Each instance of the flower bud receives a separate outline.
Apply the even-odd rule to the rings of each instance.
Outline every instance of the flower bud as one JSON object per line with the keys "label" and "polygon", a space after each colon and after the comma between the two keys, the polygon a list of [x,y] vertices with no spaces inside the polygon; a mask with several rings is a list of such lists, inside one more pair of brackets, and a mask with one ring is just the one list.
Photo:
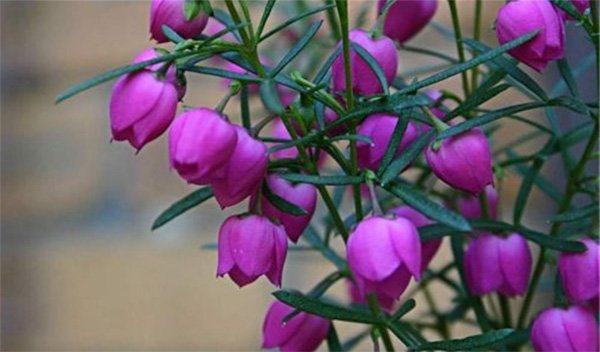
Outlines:
{"label": "flower bud", "polygon": [[[484,217],[482,213],[481,204],[479,196],[472,195],[468,195],[458,199],[457,203],[459,211],[465,218],[470,219],[476,219]],[[491,219],[496,219],[497,215],[498,195],[495,189],[492,185],[488,185],[485,189],[487,204],[487,217]]]}
{"label": "flower bud", "polygon": [[[373,56],[382,69],[388,84],[391,84],[395,77],[397,70],[397,54],[395,46],[392,40],[384,36],[375,39],[371,38],[368,33],[361,29],[356,29],[349,32],[349,39],[363,48]],[[352,76],[352,87],[354,92],[360,95],[370,95],[382,93],[383,90],[375,74],[367,63],[354,50],[350,49],[350,57]],[[332,68],[333,92],[342,92],[346,90],[344,63],[343,55],[339,55],[333,63]]]}
{"label": "flower bud", "polygon": [[[409,220],[418,228],[435,223],[416,210],[409,206],[405,205],[391,209],[389,212],[399,217],[405,218]],[[421,272],[424,272],[431,261],[439,249],[442,243],[442,239],[432,239],[434,240],[422,241],[421,245],[422,250],[421,255]]]}
{"label": "flower bud", "polygon": [[226,219],[219,230],[218,247],[218,261],[217,276],[222,277],[227,273],[240,288],[255,281],[260,275],[266,275],[270,282],[277,286],[281,286],[283,268],[287,252],[287,239],[283,226],[275,224],[266,217],[257,215],[234,215]]}
{"label": "flower bud", "polygon": [[[174,68],[169,68],[162,78],[156,72],[158,64],[149,66],[144,69],[127,74],[120,77],[113,88],[110,101],[110,122],[113,139],[117,141],[127,140],[132,146],[138,150],[164,133],[174,119],[181,89],[177,84]],[[157,57],[159,55],[152,49],[148,49],[139,54],[134,61],[134,63],[146,61]]]}
{"label": "flower bud", "polygon": [[[428,24],[435,14],[437,7],[437,0],[398,0],[389,8],[383,29],[383,33],[390,38],[401,43],[404,43],[413,37],[423,29]],[[387,0],[378,0],[378,12],[381,12]]]}
{"label": "flower bud", "polygon": [[[357,141],[357,154],[359,167],[374,170],[378,169],[387,149],[388,145],[391,140],[396,126],[400,118],[390,114],[382,113],[368,116],[361,124],[358,129],[357,134],[371,138],[372,144],[362,141]],[[404,134],[395,154],[398,155],[411,143],[415,140],[418,135],[418,130],[413,123],[409,122],[404,132]]]}
{"label": "flower bud", "polygon": [[169,155],[171,167],[177,170],[180,176],[190,183],[201,185],[209,184],[216,179],[224,177],[222,169],[232,155],[236,147],[238,137],[234,126],[225,120],[221,114],[209,108],[196,108],[180,115],[175,121],[169,132]]}
{"label": "flower bud", "polygon": [[482,295],[493,292],[497,292],[509,297],[524,294],[527,288],[532,263],[531,254],[526,241],[521,235],[514,233],[504,238],[491,234],[481,234],[472,241],[465,253],[463,262],[467,284],[471,293],[475,295]]}
{"label": "flower bud", "polygon": [[185,0],[152,0],[150,15],[150,29],[151,37],[159,43],[167,42],[168,38],[163,34],[162,26],[166,25],[182,37],[186,39],[192,39],[199,35],[205,27],[209,17],[202,11],[193,19],[187,21],[185,11]]}
{"label": "flower bud", "polygon": [[431,146],[426,151],[426,159],[428,164],[432,170],[439,178],[452,187],[472,194],[476,194],[484,190],[487,185],[493,184],[493,176],[491,152],[485,135],[479,128],[474,128],[461,134],[444,139],[436,152]]}
{"label": "flower bud", "polygon": [[599,347],[598,326],[593,314],[581,307],[573,306],[568,309],[554,308],[549,308],[545,310],[537,316],[532,325],[531,334],[531,341],[535,351],[598,351]]}
{"label": "flower bud", "polygon": [[247,197],[254,193],[261,184],[263,179],[266,175],[268,159],[267,147],[264,143],[253,138],[249,135],[245,129],[239,126],[233,125],[237,135],[237,142],[234,151],[224,167],[219,172],[224,177],[215,179],[211,184],[216,199],[222,208],[228,207],[237,204]]}
{"label": "flower bud", "polygon": [[273,174],[268,176],[266,181],[269,188],[273,193],[291,203],[296,205],[306,211],[306,215],[293,215],[280,210],[270,203],[266,197],[261,197],[261,208],[264,215],[278,220],[284,227],[288,236],[292,242],[296,243],[309,224],[316,208],[317,194],[315,185],[299,183],[295,185],[285,180],[278,175]]}
{"label": "flower bud", "polygon": [[509,51],[509,53],[520,61],[538,71],[543,70],[550,61],[561,59],[564,55],[564,27],[563,22],[549,0],[517,0],[509,2],[500,8],[496,22],[496,34],[500,44],[504,44],[533,31],[539,30],[538,34],[531,40]]}
{"label": "flower bud", "polygon": [[349,265],[361,296],[365,296],[371,293],[378,293],[396,299],[403,293],[410,279],[410,274],[419,280],[421,273],[421,244],[417,230],[411,221],[403,218],[390,219],[378,216],[374,216],[360,222],[351,234],[347,243],[347,257]]}
{"label": "flower bud", "polygon": [[562,284],[566,295],[572,302],[579,303],[584,303],[598,298],[600,289],[599,276],[599,257],[600,247],[595,241],[589,238],[585,238],[580,241],[587,247],[586,251],[580,253],[570,252],[562,252],[559,257],[558,266]]}
{"label": "flower bud", "polygon": [[329,331],[330,325],[329,321],[323,318],[305,312],[301,312],[294,316],[287,322],[283,322],[284,318],[293,312],[293,308],[275,300],[270,306],[266,314],[263,324],[263,338],[262,349],[270,349],[278,347],[281,352],[310,351],[315,351],[326,337]]}

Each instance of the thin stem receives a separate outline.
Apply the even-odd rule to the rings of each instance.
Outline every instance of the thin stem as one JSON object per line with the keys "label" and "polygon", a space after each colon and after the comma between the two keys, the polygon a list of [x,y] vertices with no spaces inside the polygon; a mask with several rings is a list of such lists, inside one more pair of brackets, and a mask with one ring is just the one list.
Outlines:
{"label": "thin stem", "polygon": [[[379,203],[372,178],[367,175],[366,179],[368,180],[366,182],[368,187],[370,196],[373,209],[373,215],[378,216],[382,216],[383,212]],[[368,173],[374,174],[369,169]]]}
{"label": "thin stem", "polygon": [[[389,333],[384,326],[376,326],[380,332],[386,351],[394,351],[394,347],[391,340]],[[367,297],[369,307],[375,316],[383,316],[378,302],[376,297],[374,293],[370,293]]]}
{"label": "thin stem", "polygon": [[[450,8],[455,37],[456,44],[458,53],[459,59],[461,63],[465,62],[465,55],[462,37],[459,18],[457,9],[456,4],[456,0],[447,0]],[[467,73],[465,70],[461,74],[463,89],[466,99],[470,94]]]}
{"label": "thin stem", "polygon": [[[474,29],[474,40],[480,41],[481,35],[481,29],[482,7],[482,0],[475,0]],[[475,67],[473,70],[471,78],[471,88],[474,92],[478,85],[478,80],[479,68]],[[477,56],[477,53],[475,51],[474,56]]]}
{"label": "thin stem", "polygon": [[509,327],[511,326],[511,318],[510,303],[506,297],[501,294],[498,294],[498,298],[500,305],[501,310],[504,323],[504,326],[508,328]]}
{"label": "thin stem", "polygon": [[[225,3],[227,7],[229,13],[232,18],[236,24],[241,24],[242,22],[241,18],[238,13],[232,0],[225,0]],[[239,32],[243,42],[246,47],[247,48],[253,47],[252,46],[252,44],[251,39],[247,32],[247,28],[239,28]]]}

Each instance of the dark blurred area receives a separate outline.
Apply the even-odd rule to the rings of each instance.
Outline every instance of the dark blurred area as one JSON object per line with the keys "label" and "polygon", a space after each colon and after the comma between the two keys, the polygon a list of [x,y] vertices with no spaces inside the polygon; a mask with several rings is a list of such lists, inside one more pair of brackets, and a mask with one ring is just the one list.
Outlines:
{"label": "dark blurred area", "polygon": [[[215,279],[216,252],[199,249],[203,244],[215,242],[219,225],[226,216],[244,211],[244,206],[221,212],[215,202],[207,202],[155,232],[149,231],[153,220],[165,207],[194,190],[169,170],[164,136],[136,155],[130,145],[110,142],[107,107],[111,84],[102,85],[55,106],[54,97],[70,85],[129,62],[138,52],[151,45],[147,29],[149,1],[4,1],[0,1],[1,46],[1,252],[1,350],[259,350],[263,314],[269,304],[273,288],[264,279],[240,290],[228,279]],[[285,267],[284,287],[307,290],[334,269],[316,253],[292,252]],[[215,106],[223,93],[216,79],[190,77],[186,105]],[[542,194],[534,190],[529,201],[537,206],[527,211],[526,223],[543,231],[547,225],[545,219],[555,210]],[[579,39],[578,28],[569,25],[568,53],[572,67],[578,67],[590,52],[591,44]],[[416,38],[415,45],[444,48],[454,56],[454,44],[429,28]],[[502,186],[504,216],[509,219],[521,178],[510,174]],[[587,100],[597,99],[591,64],[579,87]],[[530,130],[518,124],[519,129],[503,128],[498,132],[498,144],[503,144]],[[400,70],[406,72],[424,63],[418,55],[401,53]],[[563,180],[559,163],[551,162],[543,171],[557,185]],[[556,111],[562,127],[571,128],[577,125],[567,111]],[[491,24],[500,2],[486,2],[485,23]],[[539,77],[550,88],[559,75],[554,66]],[[447,8],[442,0],[435,20],[449,24]],[[342,324],[341,333],[347,337],[361,327]],[[492,45],[496,44],[492,29],[486,26],[483,38]],[[344,300],[345,285],[336,285],[333,296]],[[444,83],[444,89],[459,89],[459,79]],[[470,34],[471,11],[465,11],[465,31]],[[494,99],[492,105],[503,106],[514,100]],[[351,9],[356,12],[363,2],[353,1]],[[542,142],[533,142],[528,149],[537,150]],[[530,114],[532,118],[545,122],[542,115]],[[445,250],[437,261],[448,260]],[[461,7],[470,8],[471,4],[461,0]],[[418,309],[410,315],[417,319],[420,313]],[[434,292],[444,300],[443,290]],[[515,101],[525,99],[514,93]]]}

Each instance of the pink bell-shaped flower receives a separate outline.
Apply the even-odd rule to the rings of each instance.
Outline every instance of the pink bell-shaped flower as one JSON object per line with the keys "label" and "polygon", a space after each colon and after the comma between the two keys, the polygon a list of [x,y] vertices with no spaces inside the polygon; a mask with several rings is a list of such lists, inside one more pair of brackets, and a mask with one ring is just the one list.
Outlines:
{"label": "pink bell-shaped flower", "polygon": [[275,300],[270,306],[266,314],[263,326],[263,339],[262,348],[269,349],[278,347],[281,352],[314,351],[318,347],[327,336],[330,326],[329,320],[304,312],[299,313],[286,322],[283,322],[284,318],[293,312],[293,308]]}
{"label": "pink bell-shaped flower", "polygon": [[[175,117],[178,101],[185,91],[185,87],[179,86],[175,77],[175,70],[172,66],[161,76],[156,72],[160,63],[122,76],[118,80],[112,90],[110,101],[110,122],[113,139],[117,141],[127,140],[133,147],[139,150],[165,132]],[[135,58],[134,63],[138,63],[159,57],[154,49],[146,49]]]}
{"label": "pink bell-shaped flower", "polygon": [[577,306],[573,306],[568,309],[554,308],[549,308],[545,310],[537,316],[532,325],[531,334],[531,341],[535,351],[554,351],[558,352],[571,351],[599,351],[599,329],[594,315],[584,308]]}
{"label": "pink bell-shaped flower", "polygon": [[[382,290],[375,290],[376,298],[381,308],[390,314],[393,311],[397,297],[393,297],[389,296]],[[358,286],[351,280],[346,280],[348,293],[352,303],[367,305],[368,304],[367,299],[359,290]],[[403,292],[408,285],[410,280],[410,273],[403,271],[407,275],[402,275],[396,283],[397,286],[404,287],[402,290]]]}
{"label": "pink bell-shaped flower", "polygon": [[179,116],[175,121],[169,132],[169,152],[170,164],[179,174],[183,178],[190,183],[201,185],[209,184],[216,179],[223,178],[222,167],[228,162],[236,147],[238,137],[235,127],[223,118],[221,114],[214,110],[207,108],[197,108],[188,111]]}
{"label": "pink bell-shaped flower", "polygon": [[218,246],[218,261],[217,276],[221,277],[227,274],[240,288],[253,282],[261,275],[266,275],[270,282],[277,286],[281,286],[283,268],[287,252],[287,238],[283,226],[275,224],[265,216],[248,214],[229,216],[222,225],[219,231]]}
{"label": "pink bell-shaped flower", "polygon": [[[484,217],[482,213],[481,205],[479,197],[474,195],[467,195],[464,197],[460,197],[457,202],[458,207],[459,211],[465,218],[470,219],[475,219]],[[497,215],[498,195],[495,189],[492,185],[488,185],[485,189],[487,204],[488,217],[491,219],[496,219]]]}
{"label": "pink bell-shaped flower", "polygon": [[[363,48],[373,56],[381,68],[388,83],[391,84],[395,77],[397,71],[398,59],[396,49],[393,41],[389,38],[384,36],[374,39],[365,31],[361,29],[356,29],[349,32],[349,39]],[[352,75],[352,87],[354,92],[360,95],[371,95],[382,93],[383,90],[378,80],[376,75],[365,61],[352,49],[350,55]],[[342,92],[346,90],[344,63],[343,56],[339,55],[333,63],[332,68],[333,92]]]}
{"label": "pink bell-shaped flower", "polygon": [[233,125],[237,134],[237,142],[234,150],[231,156],[223,168],[218,173],[223,175],[223,177],[215,179],[211,184],[216,199],[222,208],[228,207],[237,204],[255,192],[266,175],[268,159],[267,148],[264,143],[253,138],[249,135],[245,129],[237,125]]}
{"label": "pink bell-shaped flower", "polygon": [[581,304],[588,302],[593,303],[598,300],[600,285],[599,279],[600,263],[600,257],[599,256],[600,248],[597,242],[589,238],[585,238],[580,241],[587,247],[586,251],[580,253],[570,252],[562,252],[559,257],[558,266],[562,284],[566,295],[572,302]]}
{"label": "pink bell-shaped flower", "polygon": [[[390,38],[403,44],[420,32],[432,19],[437,9],[437,0],[398,0],[389,8],[383,29],[383,33]],[[378,12],[381,12],[387,0],[378,0]]]}
{"label": "pink bell-shaped flower", "polygon": [[[357,131],[357,134],[371,138],[372,144],[362,141],[357,141],[357,154],[359,167],[373,170],[377,170],[384,156],[396,126],[400,118],[394,115],[382,113],[383,114],[374,114],[369,116],[362,122]],[[401,141],[396,151],[396,155],[400,155],[405,148],[417,138],[418,134],[418,128],[410,121],[406,128]]]}
{"label": "pink bell-shaped flower", "polygon": [[565,35],[563,21],[549,0],[515,0],[507,3],[499,9],[496,21],[496,34],[500,44],[504,44],[533,31],[540,30],[534,38],[508,52],[520,61],[538,71],[542,71],[550,61],[561,59],[564,55],[564,41]]}
{"label": "pink bell-shaped flower", "polygon": [[413,223],[407,219],[399,217],[394,219],[390,219],[378,216],[374,216],[360,222],[351,234],[347,243],[347,255],[348,263],[361,296],[365,296],[371,293],[382,294],[396,300],[403,293],[409,282],[411,274],[418,280],[421,276],[421,244],[417,230]]}
{"label": "pink bell-shaped flower", "polygon": [[493,180],[492,159],[490,149],[485,135],[479,128],[474,128],[461,134],[444,139],[437,151],[430,147],[426,151],[426,159],[428,164],[436,176],[452,187],[472,194],[476,194],[484,190],[487,185],[493,184]]}
{"label": "pink bell-shaped flower", "polygon": [[278,220],[284,227],[288,236],[292,242],[296,243],[309,224],[316,208],[317,192],[315,185],[301,183],[297,184],[293,184],[287,181],[278,175],[272,174],[267,177],[266,181],[269,188],[273,193],[291,203],[296,205],[306,211],[306,215],[294,215],[283,212],[270,203],[266,197],[261,197],[261,208],[264,215]]}
{"label": "pink bell-shaped flower", "polygon": [[465,254],[463,263],[467,282],[470,292],[475,295],[482,295],[493,292],[497,292],[510,297],[524,294],[528,285],[532,262],[531,255],[527,242],[521,235],[514,233],[504,238],[491,234],[481,234],[471,241]]}
{"label": "pink bell-shaped flower", "polygon": [[209,18],[202,10],[195,18],[188,21],[185,14],[184,8],[186,0],[152,0],[150,14],[150,29],[151,37],[159,43],[163,43],[168,41],[162,30],[162,26],[166,25],[182,37],[186,39],[192,39],[199,35],[205,27]]}

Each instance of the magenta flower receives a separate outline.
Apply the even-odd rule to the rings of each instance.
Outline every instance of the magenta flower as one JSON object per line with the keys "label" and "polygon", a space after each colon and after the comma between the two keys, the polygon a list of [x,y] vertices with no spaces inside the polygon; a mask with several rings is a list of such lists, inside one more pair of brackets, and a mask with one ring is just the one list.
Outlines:
{"label": "magenta flower", "polygon": [[264,215],[278,220],[284,227],[288,236],[292,242],[296,243],[309,224],[316,207],[317,196],[316,187],[310,184],[293,184],[285,180],[278,175],[272,174],[267,177],[266,181],[269,188],[273,193],[289,202],[298,206],[306,211],[306,215],[294,215],[283,212],[270,203],[266,197],[261,197],[261,208]]}
{"label": "magenta flower", "polygon": [[[439,101],[442,96],[442,92],[438,90],[432,89],[424,91],[424,94],[429,97],[429,98],[435,102]],[[436,117],[440,119],[444,118],[445,114],[445,112],[441,109],[437,107],[431,107],[430,110]]]}
{"label": "magenta flower", "polygon": [[168,41],[162,30],[162,25],[167,25],[182,37],[186,39],[192,39],[198,36],[206,26],[208,18],[205,13],[201,12],[194,19],[187,21],[184,10],[185,0],[152,0],[150,14],[150,29],[151,37],[161,44]]}
{"label": "magenta flower", "polygon": [[[590,5],[589,0],[570,0],[571,2],[575,7],[581,14],[584,14],[587,9],[588,9]],[[561,9],[557,7],[555,7],[555,8],[559,15],[563,20],[564,20],[572,21],[576,19],[570,16]]]}
{"label": "magenta flower", "polygon": [[[361,294],[357,285],[350,279],[346,280],[348,293],[352,303],[367,305],[368,304],[367,300],[365,296]],[[375,290],[376,298],[379,304],[382,309],[389,313],[393,312],[393,311],[397,297],[393,297],[386,295],[384,291],[380,290]],[[410,274],[406,270],[402,271],[407,275],[402,275],[400,279],[396,284],[397,286],[404,287],[401,291],[404,291],[410,280]]]}
{"label": "magenta flower", "polygon": [[247,214],[230,216],[220,227],[218,242],[218,261],[217,276],[222,277],[227,273],[240,288],[253,282],[261,275],[266,275],[270,282],[277,286],[281,286],[283,268],[287,252],[287,239],[283,226],[275,224],[265,216]]}
{"label": "magenta flower", "polygon": [[426,159],[428,164],[432,170],[439,178],[452,187],[472,194],[476,194],[484,190],[487,185],[493,184],[493,176],[491,152],[485,135],[479,128],[474,128],[461,134],[444,139],[441,144],[438,150],[434,151],[431,147],[426,149]]}
{"label": "magenta flower", "polygon": [[[349,32],[349,39],[362,47],[374,57],[384,73],[388,84],[391,84],[397,72],[397,54],[395,46],[392,40],[384,36],[377,38],[371,38],[369,34],[361,29],[356,29]],[[370,95],[382,93],[383,90],[375,74],[364,60],[353,50],[351,50],[350,57],[352,72],[352,85],[354,92],[360,95]],[[343,56],[339,55],[334,62],[332,66],[332,70],[333,92],[342,92],[346,90],[345,76]]]}
{"label": "magenta flower", "polygon": [[[275,118],[271,124],[270,129],[271,127],[270,135],[271,137],[280,139],[285,140],[291,140],[291,136],[287,130],[285,125],[280,118]],[[296,147],[292,147],[280,150],[270,154],[275,159],[293,159],[298,158],[299,153]]]}
{"label": "magenta flower", "polygon": [[421,273],[421,244],[417,230],[411,221],[404,218],[389,219],[384,217],[374,216],[360,222],[351,234],[347,243],[347,260],[360,294],[365,296],[371,293],[381,294],[396,299],[404,292],[412,274],[416,279],[420,279]]}
{"label": "magenta flower", "polygon": [[237,134],[237,142],[234,151],[229,159],[222,169],[216,173],[224,175],[212,181],[211,185],[216,199],[222,208],[228,207],[237,204],[255,192],[261,184],[263,179],[266,175],[268,159],[267,147],[264,143],[253,138],[249,135],[245,129],[239,126],[233,125]]}
{"label": "magenta flower", "polygon": [[499,43],[504,44],[521,36],[536,30],[541,30],[533,39],[509,51],[509,53],[520,61],[538,71],[542,71],[550,61],[561,59],[564,55],[564,26],[562,20],[549,0],[514,0],[501,7],[498,13],[496,23],[496,32]]}
{"label": "magenta flower", "polygon": [[[113,139],[117,141],[127,140],[132,146],[138,150],[142,149],[146,144],[154,140],[164,133],[174,119],[179,98],[185,92],[185,88],[178,86],[174,68],[169,68],[164,77],[159,77],[156,72],[158,65],[152,65],[144,69],[121,76],[113,88],[110,100],[110,122]],[[146,49],[135,58],[134,63],[145,61],[158,57],[157,53],[152,49]]]}
{"label": "magenta flower", "polygon": [[320,345],[327,335],[330,327],[329,321],[318,316],[303,312],[299,313],[284,324],[283,319],[294,311],[294,309],[278,301],[274,301],[270,306],[266,314],[263,324],[263,339],[262,348],[269,349],[278,347],[280,351],[284,352],[307,351],[314,351]]}
{"label": "magenta flower", "polygon": [[[437,9],[437,0],[397,0],[390,8],[386,17],[383,32],[387,36],[392,39],[401,43],[404,43],[420,32],[432,19]],[[378,12],[381,12],[387,0],[378,0]]]}
{"label": "magenta flower", "polygon": [[521,235],[514,233],[504,238],[491,234],[481,234],[471,241],[465,254],[463,264],[467,282],[470,292],[475,295],[482,295],[493,292],[497,292],[510,297],[524,294],[527,288],[532,263],[531,254],[527,242]]}
{"label": "magenta flower", "polygon": [[589,238],[585,238],[580,241],[588,248],[585,252],[577,253],[562,252],[559,257],[558,266],[562,284],[566,295],[572,302],[579,303],[584,303],[590,301],[598,301],[600,287],[599,276],[599,262],[600,258],[599,256],[600,248],[597,242]]}
{"label": "magenta flower", "polygon": [[224,177],[222,169],[232,155],[236,147],[238,137],[234,126],[225,120],[221,114],[209,108],[197,108],[188,111],[179,116],[175,121],[169,132],[169,155],[171,167],[177,170],[180,176],[190,183],[202,185],[209,184],[216,179]]}
{"label": "magenta flower", "polygon": [[[394,131],[396,125],[400,118],[394,115],[381,113],[368,116],[361,124],[358,129],[357,134],[369,137],[373,143],[373,145],[363,141],[357,141],[357,147],[358,165],[362,168],[368,168],[373,170],[377,170],[384,156]],[[409,122],[395,154],[398,155],[411,143],[415,140],[418,135],[418,130],[412,122]]]}
{"label": "magenta flower", "polygon": [[[467,195],[458,199],[457,204],[460,212],[465,218],[470,219],[475,219],[483,217],[480,200],[478,196],[472,195]],[[488,217],[491,219],[496,219],[497,215],[498,195],[495,189],[492,185],[488,185],[485,189],[487,204]]]}
{"label": "magenta flower", "polygon": [[[435,223],[421,213],[409,206],[405,205],[391,209],[389,212],[399,217],[405,218],[411,221],[417,228]],[[421,244],[422,249],[421,254],[421,271],[424,272],[442,244],[442,239],[432,239],[434,240],[422,241]]]}
{"label": "magenta flower", "polygon": [[554,308],[549,308],[545,310],[537,316],[532,325],[531,334],[531,340],[535,351],[598,351],[599,348],[598,343],[598,325],[593,314],[581,307],[573,306],[568,309]]}

